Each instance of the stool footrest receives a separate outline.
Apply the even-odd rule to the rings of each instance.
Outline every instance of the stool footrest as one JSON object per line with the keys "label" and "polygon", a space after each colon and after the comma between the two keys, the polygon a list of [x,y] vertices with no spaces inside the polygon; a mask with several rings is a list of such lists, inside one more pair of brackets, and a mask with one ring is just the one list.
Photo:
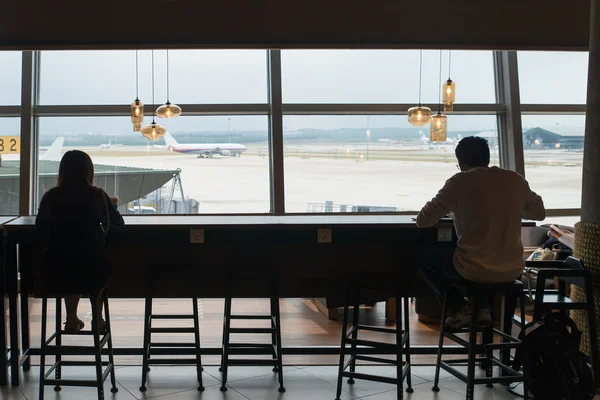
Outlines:
{"label": "stool footrest", "polygon": [[[509,376],[500,376],[494,377],[476,378],[473,380],[474,384],[493,383],[505,383],[518,382],[523,381],[523,375],[513,370],[516,373]],[[466,383],[468,379],[467,375],[458,370],[449,364],[454,363],[455,359],[450,361],[443,361],[440,363],[440,367],[462,381]],[[486,359],[478,359],[475,363],[480,362]]]}
{"label": "stool footrest", "polygon": [[153,327],[149,328],[151,333],[195,333],[195,328],[193,327],[160,327],[152,328]]}
{"label": "stool footrest", "polygon": [[269,320],[274,318],[273,316],[269,315],[231,315],[230,317],[231,319],[244,320]]}
{"label": "stool footrest", "polygon": [[150,348],[194,348],[195,350],[196,344],[194,343],[178,343],[158,342],[152,342],[154,343],[149,343]]}
{"label": "stool footrest", "polygon": [[359,325],[356,327],[360,330],[375,331],[373,332],[387,333],[396,334],[396,329],[394,328],[384,328],[372,326],[364,325]]}
{"label": "stool footrest", "polygon": [[244,343],[230,343],[228,346],[231,348],[262,348],[271,349],[275,347],[277,345],[273,344],[264,344]]}
{"label": "stool footrest", "polygon": [[[87,346],[64,345],[58,346],[52,345],[50,346],[47,345],[46,350],[46,355],[55,355],[59,354],[65,356],[63,355],[74,356],[95,356],[95,350],[93,347]],[[105,348],[106,340],[101,340],[100,344],[101,348]]]}
{"label": "stool footrest", "polygon": [[194,359],[189,358],[189,359],[184,358],[180,359],[156,359],[148,358],[147,363],[150,365],[197,365],[197,361],[194,357]]}
{"label": "stool footrest", "polygon": [[377,357],[373,357],[360,355],[357,355],[353,357],[356,360],[372,362],[377,363],[383,363],[395,365],[398,365],[398,361],[395,359],[386,359]]}
{"label": "stool footrest", "polygon": [[229,332],[233,334],[235,333],[242,334],[240,333],[261,334],[267,334],[276,333],[276,328],[229,328]]}
{"label": "stool footrest", "polygon": [[280,363],[278,359],[265,359],[263,360],[259,359],[255,360],[245,359],[233,359],[229,358],[228,361],[228,365],[247,366],[276,366]]}
{"label": "stool footrest", "polygon": [[[351,345],[371,347],[382,349],[386,349],[389,351],[395,351],[398,345],[395,344],[378,342],[367,340],[347,338],[346,343],[347,345]],[[408,338],[407,332],[402,335],[402,342],[400,346],[404,347]]]}
{"label": "stool footrest", "polygon": [[342,372],[342,376],[355,378],[357,379],[373,381],[384,383],[393,384],[398,384],[398,379],[394,378],[380,376],[368,374],[353,372],[347,371]]}
{"label": "stool footrest", "polygon": [[193,319],[195,315],[185,314],[176,314],[170,315],[156,314],[152,314],[149,319]]}

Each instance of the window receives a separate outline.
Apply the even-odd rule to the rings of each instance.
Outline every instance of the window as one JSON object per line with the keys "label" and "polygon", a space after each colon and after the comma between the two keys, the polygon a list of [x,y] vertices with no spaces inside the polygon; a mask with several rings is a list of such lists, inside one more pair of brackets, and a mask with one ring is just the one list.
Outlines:
{"label": "window", "polygon": [[2,51],[0,54],[0,105],[19,105],[21,102],[21,75],[22,57],[21,52],[16,52]]}
{"label": "window", "polygon": [[20,122],[18,118],[0,118],[0,215],[18,215],[19,211],[20,169],[20,153],[21,151],[19,138],[20,134]]}
{"label": "window", "polygon": [[[143,214],[184,213],[192,214],[205,213],[268,213],[270,209],[268,135],[267,116],[183,116],[172,120],[156,120],[171,131],[173,139],[169,144],[163,139],[151,143],[139,133],[134,133],[128,117],[39,117],[40,145],[38,202],[45,191],[56,185],[59,160],[65,150],[78,149],[87,152],[95,164],[95,183],[109,194],[119,196],[119,210],[123,213]],[[171,191],[174,184],[173,197]]]}
{"label": "window", "polygon": [[[282,86],[284,103],[414,103],[418,102],[419,80],[419,51],[375,50],[283,50],[282,55]],[[494,78],[493,55],[492,51],[452,51],[451,78],[457,82],[457,102],[462,103],[496,103]],[[422,103],[437,103],[439,90],[439,51],[423,51],[423,80]],[[448,51],[443,51],[442,80],[448,79]]]}
{"label": "window", "polygon": [[542,196],[547,209],[568,208],[580,208],[581,204],[585,115],[525,115],[522,117],[525,169],[526,177],[532,189]]}
{"label": "window", "polygon": [[408,124],[406,116],[355,116],[285,116],[284,121],[285,195],[287,212],[350,212],[417,211],[435,195],[449,177],[458,172],[454,152],[455,144],[463,137],[474,135],[485,136],[490,142],[493,163],[498,163],[496,116],[448,116],[448,144],[429,144],[429,127],[416,128]]}
{"label": "window", "polygon": [[588,68],[588,53],[584,52],[520,52],[518,53],[520,93],[521,102],[525,104],[582,104],[586,103]]}
{"label": "window", "polygon": [[[267,103],[267,77],[266,54],[265,50],[169,50],[170,101],[177,104],[260,103]],[[40,104],[64,105],[69,104],[129,104],[135,99],[136,91],[136,51],[43,51],[41,55]],[[151,50],[139,51],[139,98],[147,105],[152,104],[152,59]],[[154,54],[155,60],[155,102],[160,105],[166,101],[166,50],[155,50]]]}

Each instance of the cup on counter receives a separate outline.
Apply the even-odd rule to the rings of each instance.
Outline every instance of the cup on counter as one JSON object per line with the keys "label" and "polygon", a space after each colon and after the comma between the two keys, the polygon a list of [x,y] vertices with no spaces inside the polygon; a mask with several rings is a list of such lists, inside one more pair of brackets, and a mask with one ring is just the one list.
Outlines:
{"label": "cup on counter", "polygon": [[114,196],[109,196],[111,202],[116,208],[118,205],[118,197]]}

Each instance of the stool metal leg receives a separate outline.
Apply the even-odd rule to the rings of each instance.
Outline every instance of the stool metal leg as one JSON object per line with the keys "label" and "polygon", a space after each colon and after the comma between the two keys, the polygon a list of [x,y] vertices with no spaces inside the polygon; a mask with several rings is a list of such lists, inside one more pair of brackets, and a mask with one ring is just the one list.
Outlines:
{"label": "stool metal leg", "polygon": [[404,391],[403,386],[403,373],[404,369],[402,352],[403,354],[403,345],[402,347],[403,332],[402,331],[403,323],[402,319],[403,309],[401,302],[402,297],[397,295],[396,300],[396,358],[397,366],[396,370],[397,386],[397,400],[403,400],[403,395]]}
{"label": "stool metal leg", "polygon": [[[275,330],[276,329],[275,314],[275,310],[276,306],[275,301],[275,297],[272,295],[269,300],[270,302],[270,308],[271,316],[270,320],[271,328]],[[276,331],[273,331],[271,335],[272,345],[272,359],[276,361],[278,356],[277,351],[277,338]],[[272,368],[272,372],[278,372],[278,367],[277,365]]]}
{"label": "stool metal leg", "polygon": [[[528,350],[526,345],[522,344],[521,347],[524,355],[523,372],[523,379],[524,399],[527,400],[529,399],[529,379],[530,375],[528,359]],[[520,305],[520,311],[522,324],[521,325],[521,331],[523,332],[525,328],[525,323],[524,323],[526,315],[525,306],[525,296],[523,292],[524,291],[520,291],[519,301]]]}
{"label": "stool metal leg", "polygon": [[467,400],[474,400],[474,389],[475,369],[476,349],[475,349],[477,342],[477,322],[475,317],[476,311],[479,307],[478,300],[476,296],[471,298],[471,321],[469,329],[468,359],[467,374]]}
{"label": "stool metal leg", "polygon": [[445,322],[447,315],[447,309],[448,289],[447,289],[444,296],[444,303],[442,309],[442,313],[440,329],[440,333],[438,350],[437,357],[435,374],[434,383],[432,390],[439,393],[439,378],[441,362],[443,342],[444,338]]}
{"label": "stool metal leg", "polygon": [[585,296],[587,307],[587,314],[590,343],[590,347],[592,363],[592,367],[595,375],[596,385],[597,389],[600,385],[600,359],[598,346],[597,325],[595,314],[594,295],[593,283],[591,277],[586,280]]}
{"label": "stool metal leg", "polygon": [[111,390],[112,393],[118,393],[118,388],[116,384],[115,368],[113,348],[112,343],[112,333],[110,319],[109,305],[108,298],[106,290],[104,290],[102,294],[103,298],[106,330],[108,337],[107,343],[108,349],[109,364],[110,368]]}
{"label": "stool metal leg", "polygon": [[[360,308],[360,288],[357,287],[353,294],[355,296],[354,300],[353,311],[353,319],[351,329],[353,329],[352,338],[355,342],[358,339],[358,328]],[[356,366],[356,358],[357,348],[356,343],[352,343],[350,354],[351,360],[349,368],[350,372],[355,372]],[[346,381],[350,384],[354,384],[355,380],[351,377]]]}
{"label": "stool metal leg", "polygon": [[147,293],[145,300],[144,332],[143,356],[142,375],[142,380],[141,385],[139,390],[143,392],[147,390],[146,386],[147,374],[149,369],[148,365],[148,361],[150,354],[150,342],[151,334],[150,330],[151,326],[152,302],[152,297],[151,293]]}
{"label": "stool metal leg", "polygon": [[[494,295],[491,295],[488,299],[488,304],[490,304],[490,313],[492,317],[492,323],[490,327],[484,330],[482,337],[482,343],[488,345],[493,343],[494,310]],[[486,349],[485,356],[486,360],[484,366],[486,373],[486,377],[490,379],[493,375],[493,364],[491,361],[493,358],[493,349],[489,348],[491,349]],[[493,388],[493,383],[487,383],[485,387]]]}
{"label": "stool metal leg", "polygon": [[[407,386],[406,393],[412,393],[415,391],[412,389],[411,376],[411,367],[410,344],[410,339],[409,302],[409,298],[405,297],[403,298],[404,308],[404,335],[406,335],[405,357],[407,366]],[[397,308],[400,302],[400,299],[397,299]]]}
{"label": "stool metal leg", "polygon": [[220,389],[223,392],[227,391],[226,382],[227,384],[228,366],[229,349],[230,335],[231,321],[232,303],[232,298],[227,296],[225,303],[225,328],[223,341],[222,358],[222,385]]}
{"label": "stool metal leg", "polygon": [[[41,340],[40,363],[40,371],[39,394],[39,399],[42,400],[44,399],[45,373],[45,358],[47,346],[46,339],[47,310],[47,298],[44,296],[42,299],[42,310],[41,333]],[[11,354],[11,358],[16,355]]]}
{"label": "stool metal leg", "polygon": [[90,328],[92,328],[94,344],[95,362],[96,375],[97,385],[97,392],[99,400],[103,400],[104,398],[103,376],[102,365],[102,357],[100,343],[100,336],[99,332],[98,323],[100,316],[97,312],[97,308],[93,301],[92,312],[92,320],[96,323]]}
{"label": "stool metal leg", "polygon": [[[56,353],[55,360],[56,364],[55,375],[55,379],[61,379],[62,367],[62,356],[61,352],[62,346],[62,329],[62,300],[60,297],[56,297],[56,309],[55,313],[56,335]],[[55,390],[60,389],[58,385],[55,388]]]}
{"label": "stool metal leg", "polygon": [[205,389],[203,385],[202,374],[201,349],[200,335],[198,303],[198,298],[194,297],[192,300],[193,304],[194,328],[195,341],[196,359],[196,366],[198,386],[197,391],[204,391]]}
{"label": "stool metal leg", "polygon": [[338,373],[337,388],[335,400],[340,400],[342,389],[342,385],[343,375],[345,360],[346,344],[347,332],[348,316],[349,308],[349,289],[347,286],[346,290],[344,308],[341,338],[340,358],[339,365]]}
{"label": "stool metal leg", "polygon": [[275,299],[275,309],[276,331],[276,341],[278,361],[278,372],[279,384],[280,386],[278,390],[281,393],[285,392],[286,390],[284,386],[283,379],[282,350],[281,339],[281,324],[279,303],[279,299],[277,296]]}

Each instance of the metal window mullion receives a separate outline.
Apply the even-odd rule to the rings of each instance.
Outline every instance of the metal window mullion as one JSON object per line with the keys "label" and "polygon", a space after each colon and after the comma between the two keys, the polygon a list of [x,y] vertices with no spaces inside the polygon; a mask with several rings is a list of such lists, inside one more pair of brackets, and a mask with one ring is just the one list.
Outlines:
{"label": "metal window mullion", "polygon": [[499,103],[504,104],[506,112],[498,115],[498,126],[501,161],[501,167],[515,171],[524,176],[525,176],[520,100],[518,75],[517,54],[515,51],[496,51],[494,54],[497,98]]}
{"label": "metal window mullion", "polygon": [[[380,103],[378,104],[345,103],[333,104],[306,103],[302,104],[298,103],[287,103],[282,105],[282,110],[285,115],[406,115],[408,109],[415,105],[411,103],[393,104]],[[476,114],[487,115],[494,115],[505,111],[503,105],[499,104],[455,104],[452,115],[472,115]],[[437,110],[438,104],[424,104],[422,105]]]}
{"label": "metal window mullion", "polygon": [[270,105],[269,124],[269,139],[271,206],[271,212],[276,215],[285,215],[284,165],[283,134],[282,88],[281,59],[281,50],[267,50],[268,65],[269,105]]}
{"label": "metal window mullion", "polygon": [[31,173],[35,173],[33,151],[34,120],[33,113],[33,106],[35,98],[34,89],[35,72],[34,69],[34,53],[31,51],[22,51],[22,60],[21,91],[20,133],[21,141],[20,168],[19,191],[19,216],[31,215],[33,201],[32,196],[32,184],[34,177]]}
{"label": "metal window mullion", "polygon": [[0,117],[20,117],[21,115],[21,107],[16,105],[14,106],[0,106]]}
{"label": "metal window mullion", "polygon": [[551,115],[555,115],[559,114],[564,115],[569,115],[578,114],[585,115],[586,111],[586,104],[521,104],[521,114],[530,114],[541,115],[546,114]]}
{"label": "metal window mullion", "polygon": [[[80,116],[130,116],[130,105],[36,105],[34,108],[34,115],[46,117],[67,116],[75,117]],[[268,115],[270,111],[269,104],[180,104],[186,116],[195,115]]]}

